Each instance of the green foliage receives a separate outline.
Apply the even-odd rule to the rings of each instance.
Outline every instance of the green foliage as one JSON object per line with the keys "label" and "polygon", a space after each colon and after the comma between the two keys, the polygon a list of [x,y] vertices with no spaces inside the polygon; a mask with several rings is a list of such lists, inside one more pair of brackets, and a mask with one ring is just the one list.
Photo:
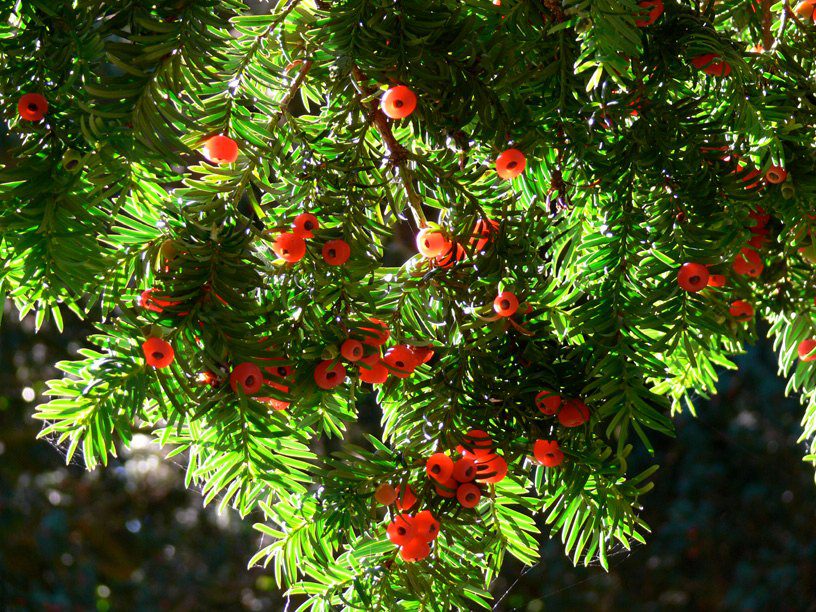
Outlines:
{"label": "green foliage", "polygon": [[[655,466],[633,477],[627,470],[633,443],[652,449],[651,436],[674,434],[669,414],[714,391],[717,375],[755,332],[728,312],[733,299],[747,300],[771,322],[786,376],[793,369],[799,341],[813,335],[813,272],[796,248],[809,246],[814,191],[812,30],[780,8],[739,3],[669,4],[655,25],[638,29],[632,0],[575,3],[469,0],[352,0],[334,3],[285,0],[254,14],[236,0],[137,1],[26,3],[0,11],[0,100],[18,147],[0,174],[0,289],[21,311],[62,323],[61,307],[102,319],[83,360],[60,364],[67,377],[51,383],[52,400],[37,410],[46,434],[81,451],[91,469],[129,440],[134,426],[146,428],[188,462],[187,485],[200,487],[206,501],[264,515],[257,528],[272,540],[252,561],[271,564],[278,584],[310,596],[304,608],[405,609],[488,606],[490,582],[508,552],[524,564],[535,564],[541,530],[559,534],[573,562],[606,564],[611,543],[643,542],[648,528],[637,514]],[[370,317],[386,322],[394,342],[433,347],[437,356],[407,379],[392,377],[376,391],[383,432],[364,441],[345,439],[368,392],[349,363],[347,382],[328,392],[317,387],[312,374],[320,360],[338,361],[339,346],[349,335],[364,339]],[[430,453],[456,447],[473,428],[487,431],[509,466],[508,478],[488,487],[472,511],[436,494],[422,468]],[[443,526],[427,561],[405,564],[383,533],[390,516],[373,503],[373,491],[381,482],[410,485]],[[395,231],[437,223],[464,252],[447,267],[416,256],[389,266]],[[773,215],[762,277],[756,280],[730,272],[760,207]],[[534,398],[543,389],[586,400],[592,411],[589,424],[569,429],[537,411]],[[272,243],[305,210],[321,221],[303,260],[290,266],[276,256]],[[408,119],[391,123],[379,109],[379,95],[391,83],[406,83],[419,97],[419,109]],[[727,286],[689,293],[677,286],[677,268],[696,261],[727,277]],[[789,380],[807,404],[803,441],[816,434],[816,372],[801,362]],[[237,162],[218,166],[198,157],[205,138],[223,132],[238,142]],[[502,181],[491,167],[497,155],[511,145],[525,152],[529,168],[516,181]],[[169,340],[177,357],[168,369],[147,367],[139,345],[151,334]],[[567,457],[562,467],[533,470],[529,456],[537,439],[557,439]],[[234,366],[252,362],[270,373],[256,396],[226,382]],[[44,120],[26,123],[15,115],[20,91],[41,91],[51,106]],[[523,307],[511,320],[492,317],[492,299],[503,289],[517,294]],[[327,266],[319,246],[331,239],[345,239],[353,254],[343,266]],[[707,75],[691,62],[705,52],[717,55],[732,70],[726,78]],[[474,226],[487,217],[498,223],[482,253],[475,248]],[[787,167],[787,182],[767,185],[761,176],[772,165]],[[741,49],[761,39],[770,52],[746,53]],[[149,288],[163,305],[151,309],[142,293]]]}

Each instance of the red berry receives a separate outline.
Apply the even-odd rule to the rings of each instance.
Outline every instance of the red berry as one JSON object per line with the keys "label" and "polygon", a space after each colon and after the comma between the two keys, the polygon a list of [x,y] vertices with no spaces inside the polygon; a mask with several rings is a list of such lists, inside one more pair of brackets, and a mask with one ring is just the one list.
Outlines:
{"label": "red berry", "polygon": [[412,345],[409,348],[413,354],[418,364],[426,363],[432,359],[435,353],[435,352],[431,346],[416,346]]}
{"label": "red berry", "polygon": [[400,555],[403,560],[407,562],[417,562],[426,558],[430,553],[430,546],[428,542],[425,542],[417,538],[415,538],[405,545],[400,549]]}
{"label": "red berry", "polygon": [[735,259],[732,266],[735,273],[752,277],[758,277],[764,269],[764,265],[760,256],[757,252],[750,248],[746,247],[741,249],[740,253]]}
{"label": "red berry", "polygon": [[341,239],[329,240],[323,245],[321,253],[324,261],[330,265],[339,266],[347,262],[351,253],[351,249],[347,242]]}
{"label": "red berry", "polygon": [[358,330],[364,335],[363,343],[367,345],[377,347],[386,343],[391,335],[387,325],[378,319],[370,318],[369,321],[374,327],[362,327]]}
{"label": "red berry", "polygon": [[227,164],[235,162],[238,156],[239,149],[237,143],[229,137],[221,135],[216,135],[204,142],[204,156],[213,163],[218,164]]}
{"label": "red berry", "polygon": [[434,484],[435,489],[438,495],[444,498],[452,498],[456,496],[456,491],[459,485],[459,483],[452,477],[444,482]]}
{"label": "red berry", "polygon": [[318,387],[324,390],[329,390],[343,383],[346,376],[346,371],[342,363],[331,360],[324,360],[315,368],[314,375],[314,380]]}
{"label": "red berry", "polygon": [[391,119],[401,119],[407,117],[413,113],[417,105],[417,97],[411,89],[403,85],[389,88],[383,95],[381,99],[381,107],[384,114]]}
{"label": "red berry", "polygon": [[799,343],[798,348],[798,354],[800,359],[804,362],[809,362],[816,361],[816,354],[810,355],[816,348],[816,339],[806,339]]}
{"label": "red berry", "polygon": [[419,364],[413,352],[407,345],[396,345],[386,351],[382,360],[391,373],[398,378],[404,379],[411,375]]}
{"label": "red berry", "polygon": [[381,483],[377,488],[374,496],[378,503],[385,506],[391,505],[397,499],[397,491],[393,486],[387,483]]}
{"label": "red berry", "polygon": [[281,233],[274,242],[272,246],[273,251],[281,258],[290,263],[294,263],[300,261],[304,256],[306,252],[306,244],[304,239],[292,233]]}
{"label": "red berry", "polygon": [[[264,371],[279,379],[287,379],[292,373],[293,369],[291,365],[286,365],[280,364],[278,365],[265,366]],[[267,359],[267,361],[274,361],[278,362],[285,361],[283,358],[277,357]]]}
{"label": "red berry", "polygon": [[232,371],[230,375],[230,385],[235,393],[239,386],[245,395],[253,395],[261,389],[264,381],[262,373],[259,367],[253,363],[243,362],[236,366]]}
{"label": "red berry", "polygon": [[397,493],[396,508],[401,511],[409,510],[416,503],[417,499],[410,485],[406,485],[404,491],[402,485],[401,485],[396,488]]}
{"label": "red berry", "polygon": [[731,71],[730,65],[724,62],[715,54],[708,53],[696,56],[692,59],[692,63],[696,68],[700,69],[707,74],[713,76],[724,77],[729,75]]}
{"label": "red berry", "polygon": [[724,275],[714,274],[710,274],[709,277],[708,286],[713,287],[718,287],[716,288],[722,287],[726,285],[726,278]]}
{"label": "red berry", "polygon": [[350,338],[345,340],[341,346],[340,351],[342,356],[349,361],[354,362],[358,361],[363,357],[364,351],[363,345],[360,341]]}
{"label": "red berry", "polygon": [[475,478],[477,469],[476,462],[472,459],[468,457],[463,457],[454,462],[452,477],[460,483],[471,482]]}
{"label": "red berry", "polygon": [[548,416],[556,415],[561,406],[563,401],[562,397],[549,390],[543,390],[538,393],[535,398],[535,403],[540,412]]}
{"label": "red berry", "polygon": [[474,245],[474,251],[478,253],[484,250],[487,245],[491,240],[499,228],[499,224],[495,221],[490,219],[479,219],[476,223],[473,234],[473,236],[470,240],[470,244]]}
{"label": "red berry", "polygon": [[414,539],[416,533],[412,516],[408,514],[398,514],[386,528],[388,538],[394,544],[398,546],[402,546],[406,545]]}
{"label": "red berry", "polygon": [[465,444],[468,449],[474,451],[474,454],[480,455],[480,451],[489,450],[493,448],[493,440],[485,431],[477,429],[470,429],[463,437],[463,444]]}
{"label": "red berry", "polygon": [[504,458],[498,455],[494,455],[493,457],[486,460],[477,462],[477,472],[476,479],[478,482],[491,483],[498,483],[506,477],[508,469],[507,463]]}
{"label": "red berry", "polygon": [[154,287],[142,292],[139,299],[139,305],[147,310],[159,313],[163,312],[164,308],[178,305],[179,302],[156,296]]}
{"label": "red berry", "polygon": [[359,377],[362,382],[373,384],[381,384],[385,382],[389,374],[389,370],[382,364],[378,356],[376,356],[376,363],[367,363],[365,359],[360,361],[364,364],[359,367]]}
{"label": "red berry", "polygon": [[437,256],[434,261],[437,267],[444,269],[449,269],[456,263],[462,260],[466,257],[466,252],[460,243],[452,243],[450,248],[441,255]]}
{"label": "red berry", "polygon": [[577,427],[583,424],[589,420],[589,408],[581,399],[573,398],[567,398],[564,403],[558,414],[559,423],[563,426],[568,428]]}
{"label": "red berry", "polygon": [[28,93],[21,96],[18,102],[18,112],[21,119],[32,122],[39,121],[44,117],[48,110],[48,103],[43,95],[36,93]]}
{"label": "red berry", "polygon": [[169,366],[174,361],[174,351],[171,345],[162,339],[157,337],[150,337],[142,344],[142,348],[147,365],[158,369],[162,369]]}
{"label": "red berry", "polygon": [[729,314],[739,321],[749,321],[754,315],[754,310],[751,304],[743,300],[737,300],[731,303],[729,310]]}
{"label": "red berry", "polygon": [[424,228],[419,231],[416,240],[416,245],[419,252],[426,258],[434,258],[439,256],[448,251],[451,247],[451,241],[440,231],[429,228]]}
{"label": "red berry", "polygon": [[271,408],[276,411],[281,411],[285,410],[290,406],[290,402],[269,397],[258,397],[256,401],[263,403],[267,405]]}
{"label": "red berry", "polygon": [[783,168],[779,166],[772,166],[766,171],[765,178],[768,183],[775,184],[779,184],[785,181],[787,177],[787,171]]}
{"label": "red berry", "polygon": [[558,441],[554,440],[545,440],[539,439],[534,443],[533,452],[535,458],[538,463],[547,467],[556,467],[562,463],[564,456],[563,452],[560,448]]}
{"label": "red berry", "polygon": [[317,217],[310,213],[301,213],[295,217],[293,224],[293,229],[292,233],[301,238],[306,239],[314,238],[313,231],[319,228],[319,223]]}
{"label": "red berry", "polygon": [[794,10],[797,16],[806,21],[811,21],[816,22],[816,1],[812,0],[803,0],[797,4]]}
{"label": "red berry", "polygon": [[691,293],[697,293],[708,285],[709,275],[708,269],[704,265],[696,263],[684,263],[680,268],[677,275],[678,285],[683,289]]}
{"label": "red berry", "polygon": [[494,299],[493,308],[499,317],[510,317],[517,312],[519,303],[517,297],[512,293],[507,291],[503,291]]}
{"label": "red berry", "polygon": [[430,456],[426,462],[426,471],[428,476],[439,482],[444,482],[450,479],[453,473],[454,465],[453,460],[441,451]]}
{"label": "red berry", "polygon": [[440,528],[440,524],[429,510],[423,510],[415,515],[413,522],[415,533],[415,538],[427,542],[435,540],[439,533]]}
{"label": "red berry", "polygon": [[639,17],[635,21],[636,26],[641,27],[645,27],[654,23],[664,12],[664,7],[663,0],[644,0],[638,3],[640,10],[638,13]]}
{"label": "red berry", "polygon": [[500,178],[507,180],[511,180],[516,178],[524,172],[526,165],[526,158],[522,152],[515,148],[511,148],[501,153],[496,160],[496,169]]}
{"label": "red berry", "polygon": [[461,506],[468,508],[472,508],[477,505],[481,497],[481,491],[478,486],[470,483],[461,484],[457,489],[456,494],[457,499]]}

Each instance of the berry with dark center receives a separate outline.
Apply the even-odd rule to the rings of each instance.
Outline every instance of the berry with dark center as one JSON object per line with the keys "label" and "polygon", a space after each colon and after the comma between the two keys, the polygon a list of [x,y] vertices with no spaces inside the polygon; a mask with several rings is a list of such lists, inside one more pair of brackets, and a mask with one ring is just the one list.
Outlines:
{"label": "berry with dark center", "polygon": [[425,542],[432,542],[438,536],[440,528],[440,524],[429,510],[424,510],[414,515],[413,523],[415,538],[419,539]]}
{"label": "berry with dark center", "polygon": [[408,514],[398,514],[386,528],[387,536],[392,543],[398,546],[405,546],[415,538],[416,533],[412,516]]}
{"label": "berry with dark center", "polygon": [[336,387],[342,384],[346,376],[346,372],[345,367],[341,363],[334,360],[324,360],[315,368],[314,375],[314,380],[318,387],[324,390],[328,390]]}
{"label": "berry with dark center", "polygon": [[549,390],[543,390],[538,393],[535,398],[535,404],[539,411],[545,415],[552,416],[556,414],[560,408],[563,402],[563,400],[561,396]]}
{"label": "berry with dark center", "polygon": [[501,153],[496,160],[496,170],[500,178],[507,180],[515,179],[523,173],[526,167],[526,158],[522,152],[515,148],[511,148]]}
{"label": "berry with dark center", "polygon": [[472,459],[467,457],[463,457],[454,462],[452,475],[454,479],[460,483],[472,482],[476,476],[477,467],[476,462]]}
{"label": "berry with dark center", "polygon": [[230,375],[230,385],[234,392],[238,392],[239,387],[244,394],[250,396],[256,394],[262,387],[264,380],[261,370],[255,363],[243,362],[234,367]]}
{"label": "berry with dark center", "polygon": [[28,93],[21,96],[18,102],[18,113],[22,120],[33,122],[39,121],[44,117],[48,110],[48,103],[45,97],[37,93]]}
{"label": "berry with dark center", "polygon": [[469,483],[463,483],[457,488],[456,497],[461,506],[465,508],[473,508],[478,504],[481,498],[481,491],[477,485]]}
{"label": "berry with dark center", "polygon": [[510,317],[517,312],[519,304],[517,297],[511,292],[503,291],[494,299],[493,308],[497,315],[501,317]]}
{"label": "berry with dark center", "polygon": [[316,216],[310,213],[301,213],[294,218],[292,233],[299,237],[306,239],[313,238],[314,234],[313,232],[319,228],[319,222]]}
{"label": "berry with dark center", "polygon": [[294,263],[299,261],[305,256],[306,250],[306,244],[304,239],[292,233],[280,233],[271,247],[278,257],[289,263]]}
{"label": "berry with dark center", "polygon": [[430,228],[423,228],[418,233],[416,239],[417,250],[426,258],[434,258],[448,251],[451,247],[451,241],[440,231]]}
{"label": "berry with dark center", "polygon": [[407,345],[397,345],[388,349],[385,353],[382,360],[391,373],[398,378],[404,379],[410,376],[419,364],[413,352]]}
{"label": "berry with dark center", "polygon": [[787,177],[787,171],[783,168],[779,166],[771,166],[766,172],[765,179],[768,183],[773,184],[779,184],[785,181]]}
{"label": "berry with dark center", "polygon": [[441,451],[430,456],[426,461],[426,472],[428,476],[439,482],[444,482],[450,479],[453,475],[454,463],[452,459]]}
{"label": "berry with dark center", "polygon": [[349,361],[355,362],[361,359],[364,354],[364,349],[363,345],[360,341],[350,338],[343,342],[340,348],[340,352],[343,357]]}
{"label": "berry with dark center", "polygon": [[557,440],[547,440],[539,439],[534,443],[533,452],[535,460],[540,464],[547,467],[556,467],[561,464],[564,458],[564,454]]}
{"label": "berry with dark center", "polygon": [[345,264],[350,257],[351,249],[348,243],[341,239],[335,239],[326,242],[323,246],[321,252],[324,261],[329,265],[338,266]]}
{"label": "berry with dark center", "polygon": [[142,348],[147,365],[159,369],[167,368],[174,360],[174,350],[170,344],[161,338],[155,337],[150,337],[142,344]]}
{"label": "berry with dark center", "polygon": [[702,264],[689,262],[682,265],[678,271],[677,277],[678,285],[684,290],[691,293],[697,293],[708,285],[710,275],[706,266]]}
{"label": "berry with dark center", "polygon": [[381,108],[384,114],[388,117],[395,120],[406,118],[413,113],[417,105],[417,96],[411,89],[404,85],[399,85],[390,88],[384,93],[381,99]]}
{"label": "berry with dark center", "polygon": [[762,272],[764,268],[764,264],[759,254],[754,250],[747,247],[743,247],[731,266],[735,272],[740,275],[746,275],[750,277],[758,277]]}

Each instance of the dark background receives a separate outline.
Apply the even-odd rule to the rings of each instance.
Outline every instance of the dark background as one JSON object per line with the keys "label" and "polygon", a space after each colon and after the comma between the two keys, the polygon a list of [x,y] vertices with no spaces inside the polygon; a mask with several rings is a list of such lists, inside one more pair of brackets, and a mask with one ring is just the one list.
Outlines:
{"label": "dark background", "polygon": [[[161,452],[141,437],[106,468],[88,474],[80,465],[65,466],[62,452],[46,440],[35,440],[41,425],[31,419],[34,404],[42,399],[43,381],[58,374],[51,364],[74,355],[86,331],[79,322],[68,322],[63,336],[48,328],[35,337],[31,320],[19,321],[7,304],[0,340],[0,610],[281,610],[285,604],[270,576],[257,568],[247,572],[246,563],[260,543],[248,519],[243,521],[232,511],[219,516],[214,508],[203,509],[199,494],[183,489],[183,467],[162,458]],[[557,539],[542,541],[542,563],[529,570],[509,562],[495,588],[499,609],[536,611],[553,609],[712,610],[816,610],[816,491],[812,467],[800,461],[806,447],[797,443],[801,410],[796,401],[783,398],[784,383],[775,375],[775,358],[766,342],[739,358],[740,371],[723,375],[718,398],[697,403],[699,418],[678,417],[676,440],[655,440],[660,465],[655,489],[645,497],[643,515],[654,531],[647,545],[615,551],[608,574],[598,567],[572,569]]]}

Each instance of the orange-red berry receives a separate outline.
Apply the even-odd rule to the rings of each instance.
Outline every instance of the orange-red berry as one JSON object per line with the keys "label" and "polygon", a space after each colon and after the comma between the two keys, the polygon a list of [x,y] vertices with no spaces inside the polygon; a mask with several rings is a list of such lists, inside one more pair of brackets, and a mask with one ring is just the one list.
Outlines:
{"label": "orange-red berry", "polygon": [[364,337],[363,342],[366,345],[378,347],[386,343],[391,335],[387,325],[378,319],[370,317],[369,322],[372,326],[361,327],[359,330]]}
{"label": "orange-red berry", "polygon": [[276,411],[281,411],[285,410],[290,406],[290,402],[269,397],[258,397],[256,401],[263,403],[267,405],[271,408]]}
{"label": "orange-red berry", "polygon": [[363,357],[364,351],[363,345],[360,341],[350,338],[343,342],[340,348],[340,352],[343,357],[349,361],[354,362],[358,361]]}
{"label": "orange-red berry", "polygon": [[310,213],[300,213],[294,218],[292,234],[293,233],[300,238],[307,239],[313,238],[314,234],[313,232],[319,228],[319,222],[316,216]]}
{"label": "orange-red berry", "polygon": [[517,297],[511,292],[503,291],[494,299],[493,308],[497,315],[501,317],[510,317],[517,312],[519,304]]}
{"label": "orange-red berry", "polygon": [[583,400],[576,398],[568,398],[564,403],[557,416],[560,424],[565,427],[571,428],[580,426],[588,421],[590,413],[587,405]]}
{"label": "orange-red berry", "polygon": [[338,266],[342,265],[348,261],[351,253],[351,249],[348,243],[341,239],[335,239],[326,242],[323,246],[321,253],[324,260],[328,265]]}
{"label": "orange-red berry", "polygon": [[638,3],[639,10],[638,17],[635,21],[635,24],[639,27],[645,27],[655,23],[658,18],[663,14],[664,10],[663,0],[644,0]]}
{"label": "orange-red berry", "polygon": [[371,364],[365,359],[360,360],[361,364],[359,370],[360,381],[371,384],[381,384],[385,382],[389,374],[389,370],[383,365],[378,355],[375,355],[375,361]]}
{"label": "orange-red berry", "polygon": [[418,233],[416,239],[416,245],[418,250],[424,257],[431,258],[435,258],[448,251],[451,247],[451,241],[440,231],[430,228],[423,228]]}
{"label": "orange-red berry", "polygon": [[684,290],[691,293],[698,292],[707,286],[710,277],[707,267],[701,264],[688,262],[683,264],[678,271],[677,277],[678,285]]}
{"label": "orange-red berry", "polygon": [[511,148],[501,153],[496,160],[496,169],[500,178],[507,180],[515,179],[523,173],[526,167],[526,158],[522,152],[515,148]]}
{"label": "orange-red berry", "polygon": [[708,286],[718,288],[722,287],[726,285],[726,278],[724,275],[716,274],[709,274]]}
{"label": "orange-red berry", "polygon": [[556,467],[561,464],[564,458],[564,454],[557,440],[547,440],[539,439],[534,443],[533,452],[536,461],[540,464],[547,467]]}
{"label": "orange-red berry", "polygon": [[397,345],[388,349],[383,356],[382,361],[393,375],[399,378],[404,379],[411,375],[419,364],[413,352],[407,345]]}
{"label": "orange-red berry", "polygon": [[410,345],[409,348],[413,354],[418,364],[426,363],[432,359],[435,353],[435,352],[431,346],[418,346]]}
{"label": "orange-red berry", "polygon": [[44,117],[48,110],[49,105],[45,97],[37,93],[28,93],[21,96],[18,102],[18,113],[22,120],[34,122],[39,121]]}
{"label": "orange-red berry", "polygon": [[560,408],[563,402],[563,400],[561,396],[549,390],[543,390],[538,393],[535,398],[535,402],[536,406],[540,412],[548,416],[552,416],[556,414]]}
{"label": "orange-red berry", "polygon": [[159,313],[163,312],[164,308],[174,306],[179,304],[179,302],[161,297],[155,295],[156,291],[153,287],[142,292],[139,299],[139,305],[147,310]]}
{"label": "orange-red berry", "polygon": [[410,486],[411,485],[405,485],[404,491],[402,485],[401,485],[396,488],[397,493],[396,506],[398,510],[403,511],[408,510],[416,504],[417,498]]}
{"label": "orange-red berry", "polygon": [[430,544],[417,538],[415,538],[400,549],[400,555],[403,560],[407,562],[417,562],[426,558],[430,553]]}
{"label": "orange-red berry", "polygon": [[234,392],[238,392],[239,386],[245,395],[253,395],[259,391],[263,385],[264,379],[260,368],[255,364],[248,362],[243,362],[234,367],[230,375],[230,385]]}
{"label": "orange-red berry", "polygon": [[751,248],[743,247],[731,266],[737,274],[753,277],[758,277],[762,272],[764,268],[764,264],[759,254]]}
{"label": "orange-red berry", "polygon": [[292,233],[280,233],[271,247],[277,256],[289,263],[294,263],[299,261],[305,256],[306,250],[306,244],[304,239]]}
{"label": "orange-red berry", "polygon": [[457,489],[456,496],[460,505],[466,508],[472,508],[477,505],[481,497],[481,491],[477,485],[469,483],[463,483]]}
{"label": "orange-red berry", "polygon": [[438,495],[444,498],[452,498],[456,496],[456,491],[459,485],[459,484],[452,476],[444,482],[434,483],[435,489]]}
{"label": "orange-red berry", "polygon": [[754,309],[751,304],[743,300],[737,300],[731,303],[729,310],[729,314],[737,320],[740,321],[749,321],[754,315]]}
{"label": "orange-red berry", "polygon": [[479,219],[476,223],[473,234],[473,236],[470,240],[470,244],[474,246],[474,251],[478,253],[484,250],[487,245],[493,238],[499,229],[499,225],[496,221],[489,219]]}
{"label": "orange-red berry", "polygon": [[161,338],[155,337],[150,337],[142,344],[142,348],[147,365],[158,369],[162,369],[169,366],[174,361],[174,350],[170,344]]}
{"label": "orange-red berry", "polygon": [[329,390],[342,384],[346,376],[346,370],[342,363],[331,360],[324,360],[315,368],[314,375],[314,380],[318,387],[324,390]]}
{"label": "orange-red berry", "polygon": [[467,457],[463,457],[454,462],[452,477],[460,483],[464,483],[473,481],[476,475],[477,468],[476,463],[472,458]]}
{"label": "orange-red berry", "polygon": [[816,23],[816,12],[813,10],[816,9],[816,0],[803,0],[797,4],[794,10],[797,16],[807,21],[811,21]]}
{"label": "orange-red berry", "polygon": [[451,478],[454,470],[454,463],[452,459],[441,451],[430,456],[426,462],[426,471],[428,476],[439,482],[445,482]]}
{"label": "orange-red berry", "polygon": [[434,261],[437,267],[444,269],[448,269],[466,257],[466,252],[464,248],[461,244],[454,242],[448,250],[442,254],[436,257]]}
{"label": "orange-red berry", "polygon": [[402,119],[407,117],[413,113],[417,105],[417,96],[411,89],[404,85],[399,85],[388,89],[383,95],[381,99],[381,107],[384,114],[391,119]]}
{"label": "orange-red berry", "polygon": [[232,139],[223,135],[217,135],[208,139],[203,145],[204,151],[204,156],[213,163],[218,164],[227,164],[235,162],[238,156],[239,149],[237,143]]}
{"label": "orange-red berry", "polygon": [[816,361],[816,354],[811,354],[816,348],[816,339],[806,339],[799,343],[798,348],[798,354],[800,359],[804,362],[809,362]]}
{"label": "orange-red berry", "polygon": [[714,54],[709,53],[696,56],[692,59],[692,65],[709,75],[713,76],[724,77],[729,75],[731,71],[730,65],[722,61],[720,57]]}
{"label": "orange-red berry", "polygon": [[494,444],[492,439],[485,431],[478,429],[470,429],[463,437],[462,441],[469,451],[471,451],[476,455],[484,454],[484,452],[492,449]]}
{"label": "orange-red berry", "polygon": [[395,488],[388,483],[381,483],[377,488],[374,495],[377,502],[382,505],[387,506],[393,504],[397,498],[397,492]]}
{"label": "orange-red berry", "polygon": [[423,541],[428,542],[435,540],[439,533],[440,528],[440,524],[429,510],[424,510],[414,515],[413,524],[415,533],[414,537]]}
{"label": "orange-red berry", "polygon": [[477,465],[477,471],[476,480],[480,482],[489,483],[498,483],[506,477],[508,469],[507,463],[504,458],[498,455],[494,455],[486,460],[478,460]]}
{"label": "orange-red berry", "polygon": [[387,536],[392,543],[398,546],[405,546],[415,538],[416,533],[414,525],[414,520],[412,516],[408,514],[398,514],[386,528]]}
{"label": "orange-red berry", "polygon": [[787,177],[787,171],[783,168],[779,166],[772,166],[766,171],[765,178],[768,183],[775,184],[779,184],[785,181]]}

